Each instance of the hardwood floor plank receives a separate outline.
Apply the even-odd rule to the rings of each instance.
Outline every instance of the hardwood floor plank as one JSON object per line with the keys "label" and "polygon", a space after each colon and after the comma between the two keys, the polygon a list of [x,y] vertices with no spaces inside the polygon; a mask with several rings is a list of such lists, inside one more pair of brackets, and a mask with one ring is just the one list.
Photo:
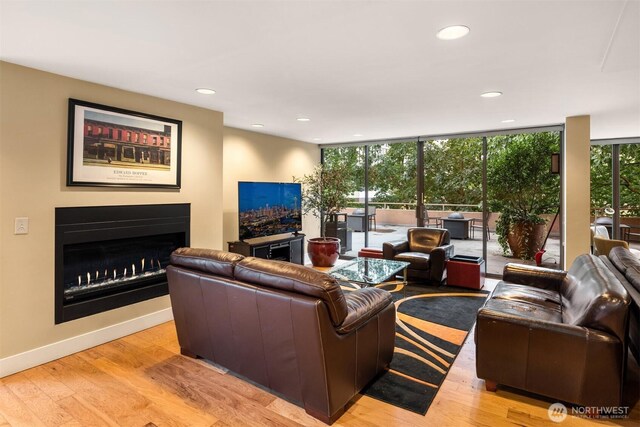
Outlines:
{"label": "hardwood floor plank", "polygon": [[134,389],[155,404],[170,412],[172,416],[182,425],[212,425],[216,423],[218,419],[207,413],[189,405],[185,405],[185,402],[174,394],[162,387],[158,387],[156,383],[151,381],[144,375],[133,367],[124,365],[108,359],[97,359],[93,363],[96,367],[115,376],[126,385]]}
{"label": "hardwood floor plank", "polygon": [[60,407],[47,394],[42,392],[24,373],[20,373],[7,378],[4,382],[5,386],[18,398],[22,401],[27,408],[39,419],[46,425],[53,426],[60,426],[74,421],[73,417]]}
{"label": "hardwood floor plank", "polygon": [[[326,427],[326,424],[310,416],[306,412],[296,405],[283,399],[276,399],[265,408],[278,413],[287,418],[306,427]],[[340,422],[336,422],[334,426],[340,426]]]}
{"label": "hardwood floor plank", "polygon": [[110,420],[108,416],[91,405],[82,398],[75,396],[71,396],[58,401],[58,404],[62,407],[78,421],[82,426],[105,427],[117,427],[118,425],[114,420]]}
{"label": "hardwood floor plank", "polygon": [[358,395],[353,401],[353,403],[347,410],[344,416],[338,420],[339,426],[349,427],[353,425],[364,426],[399,426],[403,427],[414,426],[419,426],[424,421],[424,417],[420,415],[386,403],[364,395]]}
{"label": "hardwood floor plank", "polygon": [[57,368],[51,375],[61,375],[68,386],[95,408],[107,415],[110,420],[116,420],[119,425],[145,425],[150,422],[156,423],[161,422],[166,425],[180,425],[170,415],[165,413],[148,399],[104,372],[96,368],[79,355],[72,355],[51,363]]}
{"label": "hardwood floor plank", "polygon": [[150,349],[145,353],[148,360],[154,360],[156,366],[163,363],[170,363],[185,370],[193,372],[206,377],[209,382],[216,387],[238,395],[255,402],[265,407],[275,400],[276,396],[260,387],[252,384],[231,374],[227,374],[227,371],[222,371],[219,367],[201,359],[193,359],[176,354],[167,350],[163,347],[155,347]]}
{"label": "hardwood floor plank", "polygon": [[24,401],[13,393],[6,384],[19,374],[15,374],[1,380],[0,385],[0,414],[9,425],[16,426],[44,426],[45,424],[32,412]]}
{"label": "hardwood floor plank", "polygon": [[[163,324],[0,380],[0,426],[138,426],[291,426],[319,427],[326,425],[304,413],[304,409],[203,360],[188,358],[180,355],[173,321]],[[570,416],[560,425],[548,420],[547,410],[552,401],[502,386],[494,393],[485,391],[484,382],[475,376],[475,347],[471,331],[426,415],[419,415],[366,396],[356,396],[348,406],[345,413],[333,426],[339,427],[490,426],[574,426],[617,425],[637,427],[640,423],[640,406],[636,394],[631,393],[632,416],[625,420],[595,420]],[[637,376],[638,369],[634,368],[630,374]]]}
{"label": "hardwood floor plank", "polygon": [[74,392],[63,383],[57,380],[41,366],[39,366],[24,372],[25,376],[39,388],[44,393],[49,396],[52,400],[57,401],[64,399],[74,394]]}
{"label": "hardwood floor plank", "polygon": [[228,415],[242,423],[248,423],[248,425],[281,426],[299,426],[301,425],[267,409],[264,405],[240,395],[229,389],[219,387],[220,382],[213,379],[218,375],[214,372],[207,372],[205,368],[192,362],[185,368],[185,362],[183,356],[175,356],[165,363],[158,364],[146,370],[147,374],[151,376],[155,381],[171,390],[204,410],[210,411],[218,418],[228,420]]}

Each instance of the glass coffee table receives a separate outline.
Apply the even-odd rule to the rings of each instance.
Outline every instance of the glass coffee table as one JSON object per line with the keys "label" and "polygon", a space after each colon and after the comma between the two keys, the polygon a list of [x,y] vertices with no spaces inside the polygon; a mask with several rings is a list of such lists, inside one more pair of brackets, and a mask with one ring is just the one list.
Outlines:
{"label": "glass coffee table", "polygon": [[366,286],[375,286],[395,276],[401,271],[403,272],[403,284],[405,288],[407,284],[407,268],[410,263],[402,261],[372,258],[359,257],[346,263],[338,265],[330,270],[328,274],[337,279],[356,283]]}

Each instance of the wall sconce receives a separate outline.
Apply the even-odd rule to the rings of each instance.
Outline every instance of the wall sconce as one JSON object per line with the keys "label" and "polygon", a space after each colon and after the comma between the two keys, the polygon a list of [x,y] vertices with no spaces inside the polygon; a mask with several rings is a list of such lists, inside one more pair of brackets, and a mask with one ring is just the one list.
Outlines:
{"label": "wall sconce", "polygon": [[550,172],[553,174],[559,174],[560,172],[560,154],[558,153],[553,153],[551,156],[551,165]]}

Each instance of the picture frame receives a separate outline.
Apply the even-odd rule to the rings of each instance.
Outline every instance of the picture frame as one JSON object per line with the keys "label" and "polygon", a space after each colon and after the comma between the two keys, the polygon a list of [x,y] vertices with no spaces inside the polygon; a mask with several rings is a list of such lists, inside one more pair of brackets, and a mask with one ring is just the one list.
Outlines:
{"label": "picture frame", "polygon": [[67,186],[115,187],[134,188],[156,188],[179,189],[181,185],[181,154],[182,122],[178,120],[69,98],[68,135]]}

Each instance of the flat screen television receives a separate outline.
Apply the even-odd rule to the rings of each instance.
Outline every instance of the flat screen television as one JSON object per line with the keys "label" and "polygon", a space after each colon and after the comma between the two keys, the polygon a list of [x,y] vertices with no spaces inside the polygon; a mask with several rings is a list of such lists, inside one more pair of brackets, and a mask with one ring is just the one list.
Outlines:
{"label": "flat screen television", "polygon": [[238,182],[239,211],[239,238],[242,240],[279,234],[299,232],[302,228],[301,189],[301,184],[297,183],[249,182]]}

